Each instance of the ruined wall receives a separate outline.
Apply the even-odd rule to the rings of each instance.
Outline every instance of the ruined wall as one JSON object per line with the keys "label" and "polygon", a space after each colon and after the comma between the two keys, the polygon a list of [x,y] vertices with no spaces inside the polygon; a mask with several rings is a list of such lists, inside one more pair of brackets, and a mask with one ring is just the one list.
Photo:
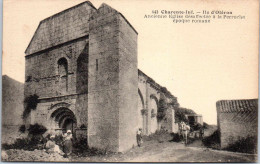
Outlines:
{"label": "ruined wall", "polygon": [[257,136],[258,120],[258,99],[253,99],[249,100],[222,100],[217,102],[216,105],[217,106],[218,128],[220,130],[220,134],[221,148],[225,148],[230,145],[233,144],[240,139],[245,138],[249,136]]}
{"label": "ruined wall", "polygon": [[[159,100],[164,98],[167,103],[170,103],[171,99],[168,95],[164,94],[161,90],[162,86],[161,86],[154,81],[140,70],[138,70],[138,90],[139,88],[138,94],[139,92],[138,99],[139,99],[138,104],[138,110],[140,111],[143,107],[144,111],[144,112],[138,112],[138,128],[142,127],[143,131],[144,136],[145,135],[149,135],[156,132],[156,131],[161,129],[162,126],[170,132],[176,131],[176,127],[174,113],[174,109],[172,108],[167,109],[166,114],[166,118],[163,120],[159,120],[158,121],[157,116],[159,105]],[[139,103],[144,103],[144,105],[143,105]],[[140,100],[143,99],[143,102]]]}
{"label": "ruined wall", "polygon": [[136,123],[135,117],[137,113],[137,96],[138,92],[137,83],[137,34],[120,13],[105,4],[102,4],[96,13],[94,13],[90,20],[90,35],[89,42],[90,46],[89,63],[89,83],[88,88],[89,92],[88,97],[89,102],[88,105],[88,141],[90,147],[95,147],[112,151],[123,151],[131,148],[135,143],[135,134],[133,128]]}

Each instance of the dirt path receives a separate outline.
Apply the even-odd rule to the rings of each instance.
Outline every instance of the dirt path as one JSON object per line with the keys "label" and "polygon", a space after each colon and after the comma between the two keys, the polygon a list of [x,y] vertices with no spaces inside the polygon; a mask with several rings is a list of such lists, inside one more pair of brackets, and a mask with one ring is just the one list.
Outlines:
{"label": "dirt path", "polygon": [[52,161],[91,162],[257,162],[257,156],[248,154],[238,153],[223,151],[214,150],[206,148],[199,146],[201,142],[195,142],[189,146],[179,143],[166,141],[162,142],[158,142],[157,140],[145,141],[142,147],[135,147],[127,152],[121,153],[101,155],[90,156],[86,157],[71,156],[69,159],[58,156],[49,155],[41,150],[28,151],[11,149],[6,152],[9,156],[9,161]]}
{"label": "dirt path", "polygon": [[[159,148],[160,150],[161,151],[151,150],[146,152],[139,156],[130,158],[123,160],[123,162],[176,162],[255,162],[257,159],[256,155],[252,155],[240,153],[229,152],[225,151],[221,151],[204,148],[191,147],[187,147],[182,144],[178,143],[174,143],[168,142],[170,143],[164,143],[161,145],[156,145],[158,150]],[[167,147],[164,147],[163,144],[167,144]]]}

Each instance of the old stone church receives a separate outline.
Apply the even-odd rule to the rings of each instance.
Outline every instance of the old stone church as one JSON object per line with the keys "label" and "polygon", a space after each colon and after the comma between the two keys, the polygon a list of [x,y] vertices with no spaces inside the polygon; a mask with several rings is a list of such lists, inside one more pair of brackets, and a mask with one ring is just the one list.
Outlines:
{"label": "old stone church", "polygon": [[119,152],[132,148],[136,143],[136,132],[138,128],[142,128],[145,135],[148,135],[163,127],[169,131],[173,131],[175,126],[174,119],[174,111],[173,107],[168,107],[166,117],[162,120],[157,120],[157,115],[159,100],[163,99],[168,103],[177,98],[137,68],[137,39],[138,33],[122,14],[104,3],[97,9],[89,2],[87,1],[56,14],[41,21],[34,35],[25,52],[26,67],[25,76],[26,80],[25,85],[25,98],[35,94],[39,96],[39,102],[36,109],[32,111],[26,121],[29,124],[39,123],[43,125],[48,129],[48,133],[60,134],[62,129],[71,129],[75,135],[86,134],[89,146]]}

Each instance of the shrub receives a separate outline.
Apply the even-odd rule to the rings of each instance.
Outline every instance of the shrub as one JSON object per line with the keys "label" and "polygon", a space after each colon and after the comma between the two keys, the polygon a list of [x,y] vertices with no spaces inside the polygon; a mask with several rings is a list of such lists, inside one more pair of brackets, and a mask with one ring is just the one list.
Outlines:
{"label": "shrub", "polygon": [[220,149],[220,134],[218,130],[216,130],[216,131],[212,133],[213,134],[209,136],[202,139],[203,146],[204,144],[205,146],[208,147],[215,149]]}
{"label": "shrub", "polygon": [[173,142],[178,142],[182,141],[182,136],[177,133],[171,133],[172,138],[173,139],[169,141]]}
{"label": "shrub", "polygon": [[88,147],[87,138],[79,138],[81,139],[77,139],[73,144],[73,145],[75,152],[79,153],[83,153],[84,151],[88,151],[86,150],[90,147]]}
{"label": "shrub", "polygon": [[25,125],[21,125],[19,128],[19,132],[21,133],[25,133],[26,129]]}
{"label": "shrub", "polygon": [[35,93],[34,95],[30,95],[30,96],[25,98],[24,102],[25,104],[25,106],[22,117],[23,119],[27,118],[31,111],[31,110],[35,110],[37,106],[37,105],[39,102],[39,95],[38,97]]}
{"label": "shrub", "polygon": [[35,135],[40,135],[44,134],[47,130],[46,127],[45,127],[42,125],[40,125],[36,123],[37,124],[31,125],[29,126],[28,130],[30,135],[37,136]]}
{"label": "shrub", "polygon": [[17,139],[16,140],[13,144],[2,144],[2,148],[5,150],[12,149],[21,149],[25,150],[32,151],[36,149],[42,149],[44,144],[41,140],[25,138],[19,139],[21,138]]}
{"label": "shrub", "polygon": [[55,135],[54,142],[55,140],[55,143],[61,147],[63,146],[63,136],[61,135]]}
{"label": "shrub", "polygon": [[157,119],[159,120],[163,120],[164,119],[166,115],[166,111],[168,107],[168,105],[165,99],[160,99],[159,102],[157,115]]}
{"label": "shrub", "polygon": [[237,141],[233,144],[229,146],[226,148],[224,149],[226,150],[245,153],[257,154],[257,137],[255,136],[249,136],[245,138],[242,138]]}

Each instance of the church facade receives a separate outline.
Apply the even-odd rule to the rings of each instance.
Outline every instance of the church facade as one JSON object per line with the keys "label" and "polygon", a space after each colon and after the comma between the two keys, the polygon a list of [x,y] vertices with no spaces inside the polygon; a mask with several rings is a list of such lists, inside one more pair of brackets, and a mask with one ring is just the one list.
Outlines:
{"label": "church facade", "polygon": [[157,116],[160,100],[170,103],[176,98],[163,87],[158,84],[143,72],[137,68],[137,39],[138,33],[122,14],[104,3],[97,9],[89,2],[87,1],[49,17],[41,21],[34,35],[25,52],[26,54],[25,59],[26,63],[25,68],[25,85],[24,94],[25,98],[35,94],[40,98],[36,109],[31,111],[29,117],[25,119],[26,124],[33,124],[38,123],[43,125],[48,129],[48,133],[60,134],[62,130],[71,129],[76,136],[83,135],[87,137],[89,146],[117,152],[121,152],[129,149],[136,145],[136,132],[138,128],[142,128],[145,135],[148,135],[162,128],[173,132],[175,127],[174,118],[174,110],[172,106],[167,107],[166,116],[163,120],[159,120]]}

